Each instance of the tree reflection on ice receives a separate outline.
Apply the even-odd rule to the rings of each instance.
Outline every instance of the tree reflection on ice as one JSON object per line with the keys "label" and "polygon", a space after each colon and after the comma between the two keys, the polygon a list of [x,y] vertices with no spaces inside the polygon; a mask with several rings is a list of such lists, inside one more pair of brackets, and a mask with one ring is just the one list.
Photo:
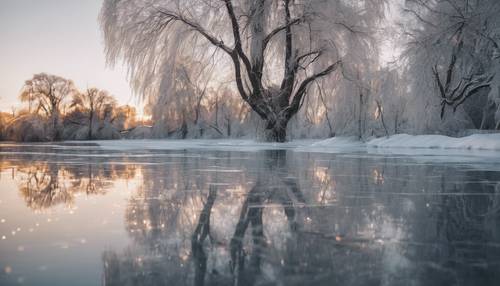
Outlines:
{"label": "tree reflection on ice", "polygon": [[[282,150],[270,150],[260,152],[180,151],[107,154],[82,160],[77,152],[60,160],[52,155],[25,155],[13,158],[2,154],[0,166],[3,175],[9,174],[17,185],[23,206],[35,211],[52,209],[62,205],[79,205],[78,197],[103,199],[120,190],[120,181],[130,180],[131,192],[125,194],[125,204],[111,207],[121,214],[115,227],[120,229],[110,229],[101,244],[88,243],[71,251],[94,251],[102,255],[103,284],[109,285],[428,285],[496,285],[500,278],[500,179],[500,172],[485,166],[449,165],[442,163],[424,163],[407,158],[360,154],[336,154],[304,153]],[[59,224],[51,223],[51,230],[77,231],[71,224],[78,214],[67,217],[59,213]],[[95,243],[91,238],[107,227],[85,226],[90,232],[79,236]],[[109,209],[94,209],[91,204],[85,206],[98,216],[107,214]],[[36,242],[41,245],[54,244],[37,235]],[[34,255],[29,245],[28,235],[24,255]],[[16,243],[17,235],[2,241]],[[16,218],[3,216],[9,222],[16,222]],[[19,224],[24,230],[33,227]]]}
{"label": "tree reflection on ice", "polygon": [[[498,200],[498,185],[458,185],[450,175],[450,170],[436,167],[414,168],[396,167],[389,161],[365,162],[363,158],[346,160],[318,161],[316,156],[308,157],[297,156],[282,150],[260,152],[253,160],[232,160],[230,156],[218,156],[216,167],[209,167],[210,163],[201,158],[157,170],[145,171],[145,185],[140,198],[131,200],[128,212],[129,230],[137,243],[121,255],[109,251],[104,254],[106,285],[116,285],[138,280],[145,285],[157,285],[170,282],[179,285],[252,285],[274,284],[299,285],[307,284],[320,285],[339,283],[344,285],[395,284],[405,281],[435,285],[461,280],[480,270],[486,282],[499,278],[492,270],[493,264],[484,264],[483,252],[478,247],[491,251],[493,246],[490,241],[498,241],[498,231],[490,233],[484,222],[498,223],[498,204],[492,205],[493,201]],[[488,196],[445,195],[451,191],[458,194],[471,191],[492,194]],[[421,181],[429,172],[448,181],[443,185],[436,180]],[[442,188],[433,194],[415,194],[417,187],[432,190]],[[461,273],[455,270],[461,263],[466,266]],[[228,176],[229,167],[240,171]],[[436,261],[449,261],[437,267]],[[489,209],[489,213],[479,211],[484,208]]]}

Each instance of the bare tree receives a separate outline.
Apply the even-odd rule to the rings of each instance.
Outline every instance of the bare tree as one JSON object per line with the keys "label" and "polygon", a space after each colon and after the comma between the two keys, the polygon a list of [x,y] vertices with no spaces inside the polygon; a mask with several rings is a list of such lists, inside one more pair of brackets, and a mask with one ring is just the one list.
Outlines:
{"label": "bare tree", "polygon": [[61,107],[67,97],[76,91],[73,81],[54,75],[44,73],[34,74],[32,79],[26,81],[21,91],[20,98],[22,102],[35,102],[36,106],[36,112],[44,115],[51,120],[51,139],[56,140],[60,139],[60,135],[59,128]]}
{"label": "bare tree", "polygon": [[452,106],[454,111],[470,97],[485,88],[489,88],[493,75],[480,73],[469,68],[462,77],[456,79],[455,73],[457,68],[457,60],[462,51],[463,45],[462,33],[463,25],[461,25],[457,31],[456,43],[450,47],[452,49],[450,62],[446,70],[444,81],[436,63],[432,69],[441,99],[441,110],[440,117],[443,118],[445,113],[446,106]]}
{"label": "bare tree", "polygon": [[103,115],[105,108],[110,105],[115,105],[116,101],[108,92],[104,90],[100,90],[96,88],[88,88],[85,92],[81,93],[75,93],[72,100],[71,107],[74,107],[87,114],[88,124],[88,139],[91,140],[93,139],[93,131],[94,127],[93,124],[95,120],[99,120],[99,117]]}
{"label": "bare tree", "polygon": [[405,10],[413,23],[412,28],[404,32],[410,38],[407,53],[410,57],[410,72],[413,73],[414,85],[411,92],[425,94],[432,93],[421,89],[427,85],[420,83],[426,81],[432,82],[433,93],[438,95],[439,101],[439,113],[441,120],[446,122],[445,113],[447,108],[451,108],[455,112],[460,109],[459,116],[455,115],[455,122],[460,118],[464,122],[476,128],[485,129],[495,129],[495,114],[500,115],[500,107],[497,103],[500,97],[498,90],[499,82],[498,72],[500,65],[499,32],[500,22],[498,16],[500,12],[500,2],[493,0],[478,1],[466,0],[448,0],[444,1],[430,0],[409,0],[406,4]]}
{"label": "bare tree", "polygon": [[[350,34],[360,34],[361,27],[345,23],[343,19],[331,19],[327,11],[333,11],[356,7],[372,7],[372,1],[358,1],[354,3],[345,3],[341,1],[310,1],[306,2],[257,0],[235,1],[228,0],[184,2],[176,0],[162,1],[105,1],[101,13],[101,22],[104,34],[108,59],[111,63],[122,57],[128,62],[133,86],[144,94],[152,91],[160,83],[154,78],[158,72],[171,73],[176,63],[187,61],[204,53],[216,56],[225,55],[221,63],[231,62],[234,82],[239,95],[265,123],[266,140],[284,142],[288,123],[301,108],[311,83],[330,74],[343,65],[340,55],[345,52],[340,42]],[[187,41],[194,45],[182,45]]]}
{"label": "bare tree", "polygon": [[385,133],[388,138],[389,134],[389,133],[385,123],[384,117],[382,103],[379,101],[381,100],[375,100],[377,108],[376,117],[380,118],[382,125],[384,129]]}

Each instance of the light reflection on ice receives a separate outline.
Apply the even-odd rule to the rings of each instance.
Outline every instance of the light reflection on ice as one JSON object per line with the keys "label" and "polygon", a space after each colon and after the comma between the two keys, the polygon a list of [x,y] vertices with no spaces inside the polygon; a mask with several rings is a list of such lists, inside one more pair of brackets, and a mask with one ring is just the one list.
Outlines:
{"label": "light reflection on ice", "polygon": [[108,284],[126,285],[131,282],[160,284],[193,285],[196,280],[215,285],[232,285],[235,281],[242,285],[264,284],[277,285],[329,285],[333,280],[342,285],[362,285],[376,281],[386,285],[432,285],[432,281],[461,281],[466,284],[470,277],[485,277],[485,285],[500,278],[497,269],[500,258],[500,168],[490,164],[447,164],[440,162],[421,162],[419,158],[370,154],[327,154],[272,150],[251,153],[202,150],[189,152],[157,150],[140,152],[132,156],[91,148],[98,156],[82,157],[75,163],[78,151],[60,147],[69,162],[54,160],[53,149],[46,152],[0,152],[0,174],[2,207],[0,211],[0,268],[8,263],[27,283],[55,275],[62,266],[70,269],[66,282],[91,276]]}

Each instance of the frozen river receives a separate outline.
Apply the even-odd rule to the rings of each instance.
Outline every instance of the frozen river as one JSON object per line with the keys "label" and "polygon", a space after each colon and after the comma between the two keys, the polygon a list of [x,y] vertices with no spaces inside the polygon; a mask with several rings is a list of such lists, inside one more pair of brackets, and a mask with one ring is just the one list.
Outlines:
{"label": "frozen river", "polygon": [[50,144],[0,144],[0,285],[334,285],[500,285],[500,161],[498,153],[476,153],[443,151],[439,153],[371,152],[361,148],[325,153],[320,149],[308,151],[290,147],[209,146],[190,148],[178,140],[174,148],[149,148],[138,140],[132,148],[113,148],[112,144],[102,147],[91,144],[72,143]]}

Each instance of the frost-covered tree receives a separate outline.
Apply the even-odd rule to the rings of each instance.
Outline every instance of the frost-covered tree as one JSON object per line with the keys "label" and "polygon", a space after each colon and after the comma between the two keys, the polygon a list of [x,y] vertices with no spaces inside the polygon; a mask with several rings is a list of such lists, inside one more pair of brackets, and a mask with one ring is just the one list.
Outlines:
{"label": "frost-covered tree", "polygon": [[359,61],[369,56],[364,42],[355,38],[368,38],[367,29],[380,14],[386,1],[359,0],[355,1],[327,0],[298,1],[286,0],[281,1],[259,0],[194,0],[190,1],[170,0],[106,0],[101,11],[101,23],[104,33],[107,57],[111,64],[123,58],[130,68],[131,82],[136,91],[148,97],[157,97],[158,106],[171,103],[166,98],[174,93],[179,76],[177,68],[181,63],[190,70],[193,66],[206,65],[210,61],[217,62],[216,77],[223,80],[229,73],[239,95],[265,123],[266,140],[285,142],[288,122],[300,111],[312,83],[334,72],[357,56]]}
{"label": "frost-covered tree", "polygon": [[111,105],[115,105],[116,101],[108,92],[104,90],[100,90],[96,88],[88,88],[85,92],[75,93],[72,100],[71,107],[78,109],[86,115],[87,119],[88,135],[88,139],[90,140],[94,138],[95,129],[97,124],[100,120],[104,112],[105,107]]}
{"label": "frost-covered tree", "polygon": [[[500,2],[495,0],[406,0],[405,11],[409,18],[405,32],[409,39],[407,52],[411,87],[410,92],[414,100],[420,102],[420,106],[432,111],[428,121],[419,129],[423,130],[436,129],[447,132],[460,130],[464,128],[487,129],[500,128],[500,98],[499,94],[500,64]],[[417,118],[423,110],[414,103],[412,109]],[[436,128],[441,118],[443,124],[441,128]],[[447,116],[451,110],[454,116]]]}
{"label": "frost-covered tree", "polygon": [[402,77],[402,71],[395,69],[380,70],[376,93],[377,93],[376,106],[374,114],[376,119],[378,119],[386,134],[398,134],[405,127],[406,120],[405,113],[407,109],[407,86],[406,82]]}
{"label": "frost-covered tree", "polygon": [[125,106],[120,106],[116,108],[116,114],[115,125],[121,130],[131,129],[137,126],[139,123],[137,119],[137,112],[135,107],[127,105],[123,105]]}
{"label": "frost-covered tree", "polygon": [[0,140],[4,140],[7,139],[7,133],[6,135],[7,126],[9,125],[13,118],[12,115],[6,112],[0,112]]}
{"label": "frost-covered tree", "polygon": [[[119,139],[124,134],[132,130],[142,123],[137,121],[135,108],[127,105],[123,106],[117,106],[115,98],[106,91],[96,88],[88,88],[84,91],[79,91],[75,86],[72,81],[58,76],[41,73],[36,75],[25,83],[20,94],[20,99],[28,104],[20,109],[13,110],[12,114],[0,113],[0,140],[9,140],[25,142],[40,141],[102,139]],[[144,130],[148,131],[149,126],[144,126]],[[146,135],[150,132],[141,132]]]}
{"label": "frost-covered tree", "polygon": [[64,78],[59,76],[44,73],[34,74],[32,79],[26,81],[22,89],[20,96],[21,101],[25,102],[29,102],[31,110],[31,104],[34,104],[35,112],[44,116],[50,120],[50,140],[56,140],[60,139],[60,120],[61,108],[67,98],[76,91],[73,81]]}

